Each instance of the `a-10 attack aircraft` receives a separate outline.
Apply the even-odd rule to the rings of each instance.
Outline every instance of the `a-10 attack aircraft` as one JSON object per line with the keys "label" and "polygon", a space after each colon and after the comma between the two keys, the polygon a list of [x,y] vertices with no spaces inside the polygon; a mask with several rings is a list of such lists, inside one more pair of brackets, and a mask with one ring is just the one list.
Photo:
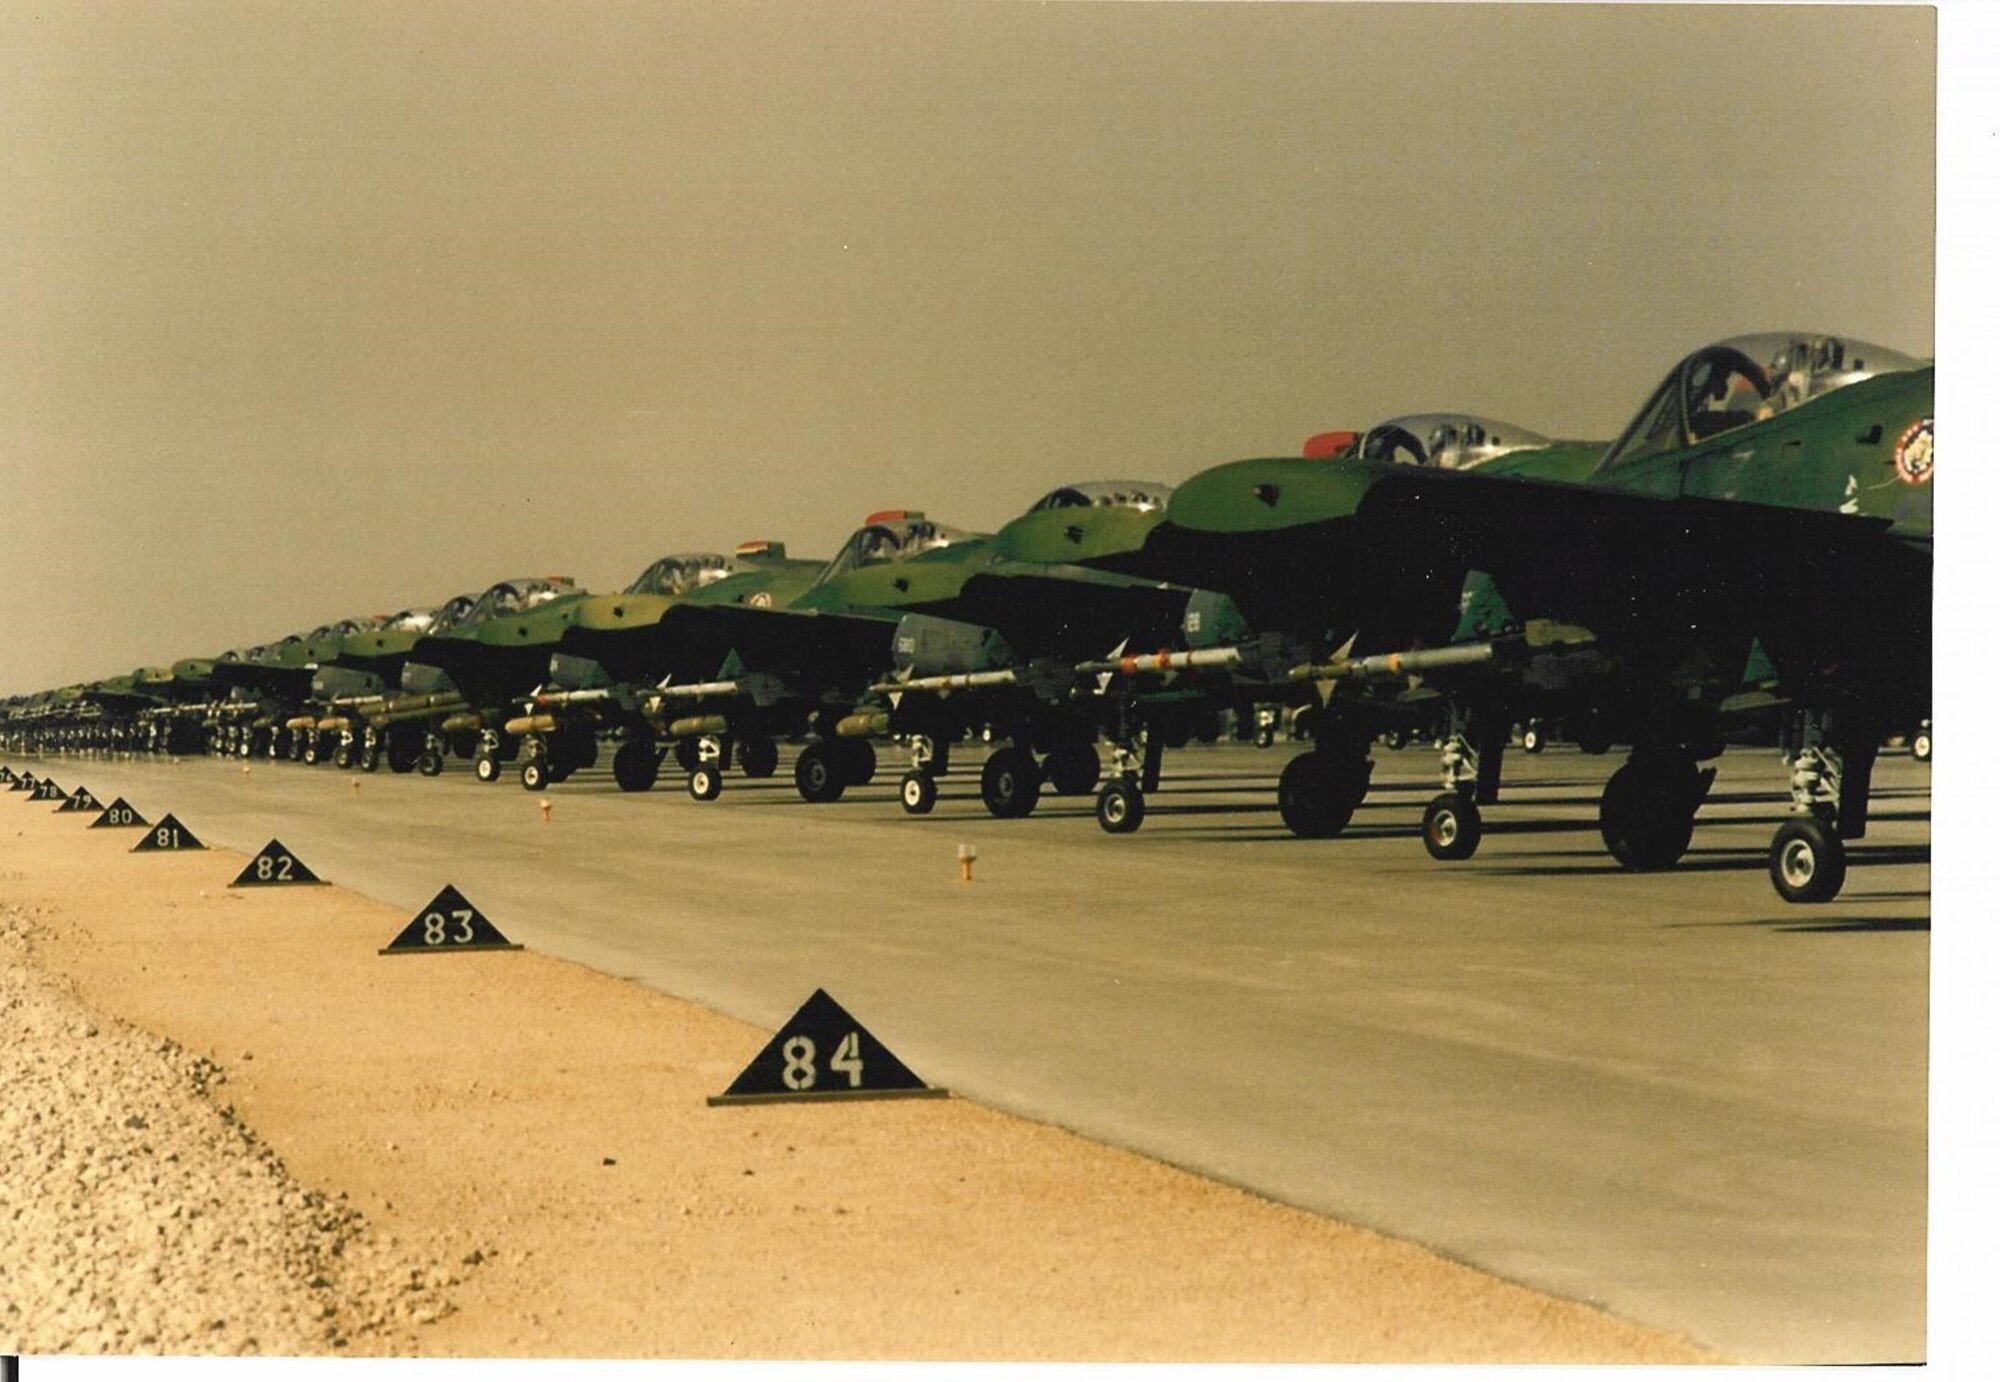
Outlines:
{"label": "a-10 attack aircraft", "polygon": [[[1790,901],[1820,901],[1837,894],[1845,873],[1845,841],[1865,833],[1871,768],[1882,740],[1926,721],[1930,703],[1933,368],[1927,363],[1845,338],[1790,332],[1732,339],[1694,352],[1674,368],[1619,438],[1579,476],[1509,475],[1504,461],[1468,468],[1399,465],[1387,456],[1358,454],[1314,472],[1308,462],[1251,462],[1207,472],[1186,483],[1131,569],[1195,566],[1261,620],[1275,608],[1352,624],[1361,642],[1310,674],[1325,682],[1372,677],[1483,684],[1490,705],[1562,688],[1587,696],[1634,747],[1600,801],[1600,831],[1614,856],[1631,868],[1667,867],[1683,853],[1712,774],[1699,764],[1721,752],[1721,729],[1756,655],[1769,662],[1766,696],[1796,716],[1792,815],[1775,834],[1768,863],[1775,888]],[[1435,858],[1468,858],[1481,833],[1477,784],[1493,770],[1482,763],[1425,808],[1423,838]],[[1472,572],[1486,573],[1519,631],[1454,646],[1434,641],[1443,597],[1457,600]],[[1469,746],[1496,755],[1501,738]]]}
{"label": "a-10 attack aircraft", "polygon": [[[928,811],[953,741],[977,728],[1007,742],[989,755],[981,776],[981,798],[995,816],[1020,816],[1032,811],[1044,781],[1065,792],[1089,792],[1101,768],[1094,741],[1104,727],[1100,709],[1076,700],[1074,666],[1086,652],[1101,654],[1131,640],[1159,647],[1183,638],[1190,611],[1207,598],[1164,582],[1130,579],[1067,564],[1006,559],[990,535],[964,532],[914,512],[893,509],[869,516],[807,590],[782,607],[683,603],[662,617],[662,632],[727,652],[721,671],[708,681],[664,685],[651,699],[671,735],[704,737],[710,745],[690,772],[689,791],[700,800],[720,793],[721,742],[761,742],[778,735],[816,735],[795,764],[794,782],[807,801],[827,801],[872,778],[877,761],[870,739],[888,736],[910,744],[913,764],[900,786],[905,810]],[[1164,486],[1072,486],[1062,494],[1094,495],[1063,521],[1072,527],[1156,507]]]}
{"label": "a-10 attack aircraft", "polygon": [[[322,678],[328,729],[345,719],[342,743],[359,742],[360,765],[372,768],[377,753],[385,753],[392,768],[436,775],[448,754],[471,758],[479,781],[497,782],[506,764],[518,762],[522,784],[536,790],[596,763],[600,731],[622,734],[613,769],[622,785],[651,782],[659,757],[641,722],[620,714],[613,679],[646,676],[656,664],[676,668],[656,626],[663,611],[733,579],[772,582],[818,564],[788,561],[780,544],[754,542],[731,554],[678,553],[654,561],[623,593],[596,596],[562,579],[522,578],[498,582],[476,597],[453,602],[403,652],[398,693]],[[560,698],[549,705],[533,704],[544,692]]]}
{"label": "a-10 attack aircraft", "polygon": [[[763,540],[740,543],[730,554],[682,553],[659,559],[621,594],[588,597],[557,640],[542,682],[529,693],[505,731],[559,746],[553,753],[526,753],[520,773],[522,785],[532,791],[558,780],[548,766],[584,756],[584,739],[614,738],[613,779],[625,791],[646,791],[655,784],[670,735],[656,691],[659,684],[712,674],[725,654],[670,626],[668,614],[679,605],[768,607],[785,605],[809,587],[824,562],[790,557],[783,543]],[[773,742],[746,740],[736,747],[747,774],[767,777],[777,766],[777,748]],[[683,766],[694,767],[691,744],[681,750]]]}
{"label": "a-10 attack aircraft", "polygon": [[[1332,683],[1314,670],[1338,654],[1343,668],[1370,648],[1465,640],[1507,613],[1483,574],[1471,572],[1461,590],[1401,590],[1354,556],[1352,535],[1336,535],[1355,503],[1361,461],[1571,478],[1584,474],[1605,443],[1554,442],[1524,428],[1467,414],[1436,413],[1395,418],[1362,432],[1324,433],[1308,441],[1301,456],[1235,461],[1203,472],[1184,484],[1158,533],[1144,545],[1101,547],[1081,559],[1116,569],[1156,574],[1183,570],[1236,594],[1261,635],[1254,643],[1167,655],[1106,660],[1083,669],[1121,678],[1176,679],[1195,673],[1230,672],[1251,701],[1290,704],[1316,744],[1287,763],[1277,783],[1276,806],[1289,829],[1305,838],[1340,834],[1366,795],[1373,769],[1369,746],[1380,737],[1397,744],[1414,735],[1441,732],[1441,699],[1346,681],[1335,699]],[[1142,817],[1141,782],[1125,776],[1104,784],[1097,817],[1108,832],[1130,832]],[[1455,736],[1444,752],[1447,778],[1472,772],[1462,736]],[[1174,514],[1222,520],[1230,526],[1217,531],[1175,525]]]}

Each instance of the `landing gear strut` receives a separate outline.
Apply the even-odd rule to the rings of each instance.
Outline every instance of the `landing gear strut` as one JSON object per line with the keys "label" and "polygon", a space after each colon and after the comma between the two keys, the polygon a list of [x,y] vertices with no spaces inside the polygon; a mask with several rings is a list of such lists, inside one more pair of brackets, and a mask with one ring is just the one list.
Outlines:
{"label": "landing gear strut", "polygon": [[1095,806],[1095,814],[1100,827],[1108,833],[1121,834],[1136,831],[1144,820],[1146,811],[1144,794],[1158,788],[1165,741],[1156,726],[1122,734],[1113,744],[1114,767],[1111,776],[1100,786]]}
{"label": "landing gear strut", "polygon": [[1869,786],[1881,736],[1844,725],[1836,737],[1830,715],[1808,710],[1799,738],[1800,746],[1792,760],[1793,815],[1778,829],[1770,848],[1768,866],[1774,888],[1784,900],[1794,903],[1820,903],[1836,897],[1844,884],[1846,872],[1845,841],[1866,835]]}
{"label": "landing gear strut", "polygon": [[1454,705],[1451,724],[1440,753],[1441,783],[1445,790],[1427,803],[1420,825],[1426,851],[1434,859],[1447,862],[1467,859],[1475,854],[1484,835],[1480,805],[1498,802],[1501,764],[1507,742],[1508,716],[1476,712]]}
{"label": "landing gear strut", "polygon": [[948,764],[947,750],[926,734],[915,734],[909,740],[911,766],[899,783],[899,798],[906,814],[920,815],[927,814],[934,808],[938,795],[937,776],[945,771]]}

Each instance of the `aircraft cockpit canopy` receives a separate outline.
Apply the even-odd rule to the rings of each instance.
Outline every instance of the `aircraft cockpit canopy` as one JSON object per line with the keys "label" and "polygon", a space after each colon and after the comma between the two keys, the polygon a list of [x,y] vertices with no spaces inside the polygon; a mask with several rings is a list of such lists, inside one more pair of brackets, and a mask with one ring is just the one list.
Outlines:
{"label": "aircraft cockpit canopy", "polygon": [[461,594],[449,600],[432,614],[425,632],[432,634],[444,633],[466,622],[478,606],[479,598],[471,594]]}
{"label": "aircraft cockpit canopy", "polygon": [[816,584],[822,584],[847,572],[881,564],[906,561],[923,553],[967,540],[972,534],[927,519],[921,512],[897,510],[871,515],[853,535],[821,574]]}
{"label": "aircraft cockpit canopy", "polygon": [[1367,430],[1356,442],[1356,453],[1362,460],[1450,469],[1471,469],[1508,453],[1551,446],[1551,439],[1512,424],[1466,414],[1432,413],[1396,417]]}
{"label": "aircraft cockpit canopy", "polygon": [[554,600],[577,593],[574,585],[565,578],[520,578],[497,583],[483,594],[463,623],[523,613]]}
{"label": "aircraft cockpit canopy", "polygon": [[387,617],[380,623],[383,632],[403,632],[420,634],[432,630],[438,612],[430,609],[409,609]]}
{"label": "aircraft cockpit canopy", "polygon": [[737,569],[732,558],[716,553],[681,553],[666,556],[653,563],[624,593],[677,596],[728,576]]}
{"label": "aircraft cockpit canopy", "polygon": [[1088,507],[1118,507],[1147,512],[1163,510],[1171,499],[1172,487],[1151,481],[1096,481],[1064,486],[1051,492],[1031,506],[1029,512]]}
{"label": "aircraft cockpit canopy", "polygon": [[1839,389],[1876,376],[1919,368],[1925,362],[1904,354],[1848,338],[1804,333],[1766,333],[1732,338],[1694,352],[1681,361],[1655,391],[1605,457],[1600,468],[1609,469],[1691,446],[1713,437],[1770,418]]}

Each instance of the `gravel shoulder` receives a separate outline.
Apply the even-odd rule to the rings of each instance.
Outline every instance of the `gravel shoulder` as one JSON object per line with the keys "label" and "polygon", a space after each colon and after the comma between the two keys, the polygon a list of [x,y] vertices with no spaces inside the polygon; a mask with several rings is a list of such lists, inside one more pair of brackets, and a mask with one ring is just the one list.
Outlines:
{"label": "gravel shoulder", "polygon": [[530,952],[380,957],[408,916],[336,887],[230,891],[245,857],[225,851],[134,856],[132,837],[15,801],[0,827],[0,1075],[12,1097],[0,1123],[0,1352],[964,1360],[1657,1363],[1716,1361],[1682,1340],[1492,1278],[1427,1251],[958,1099],[709,1108],[770,1034],[634,984]]}

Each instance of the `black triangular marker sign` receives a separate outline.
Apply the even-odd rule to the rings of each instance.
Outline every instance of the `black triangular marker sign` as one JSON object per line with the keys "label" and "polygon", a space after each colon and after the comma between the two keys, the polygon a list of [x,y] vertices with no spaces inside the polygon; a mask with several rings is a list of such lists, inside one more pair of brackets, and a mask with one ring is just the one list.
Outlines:
{"label": "black triangular marker sign", "polygon": [[47,801],[51,800],[66,801],[69,796],[51,779],[44,779],[36,785],[29,799],[35,801]]}
{"label": "black triangular marker sign", "polygon": [[16,779],[11,767],[7,765],[0,765],[0,784],[12,784]]}
{"label": "black triangular marker sign", "polygon": [[321,884],[321,880],[274,837],[247,865],[229,887],[254,887]]}
{"label": "black triangular marker sign", "polygon": [[96,799],[86,787],[79,786],[75,793],[56,809],[56,813],[89,811],[94,812],[103,810],[103,804]]}
{"label": "black triangular marker sign", "polygon": [[88,828],[111,828],[146,827],[149,823],[121,797],[115,799]]}
{"label": "black triangular marker sign", "polygon": [[520,950],[521,946],[511,942],[453,886],[447,885],[379,954],[436,953],[478,950]]}
{"label": "black triangular marker sign", "polygon": [[722,1095],[709,1097],[709,1105],[755,1102],[946,1096],[948,1090],[928,1086],[823,990],[816,990]]}
{"label": "black triangular marker sign", "polygon": [[133,848],[133,852],[192,850],[206,850],[206,846],[173,816],[170,812],[161,818],[158,824],[147,827],[147,832]]}
{"label": "black triangular marker sign", "polygon": [[30,773],[24,773],[11,784],[9,790],[19,792],[23,791],[32,793],[38,785],[37,779]]}

